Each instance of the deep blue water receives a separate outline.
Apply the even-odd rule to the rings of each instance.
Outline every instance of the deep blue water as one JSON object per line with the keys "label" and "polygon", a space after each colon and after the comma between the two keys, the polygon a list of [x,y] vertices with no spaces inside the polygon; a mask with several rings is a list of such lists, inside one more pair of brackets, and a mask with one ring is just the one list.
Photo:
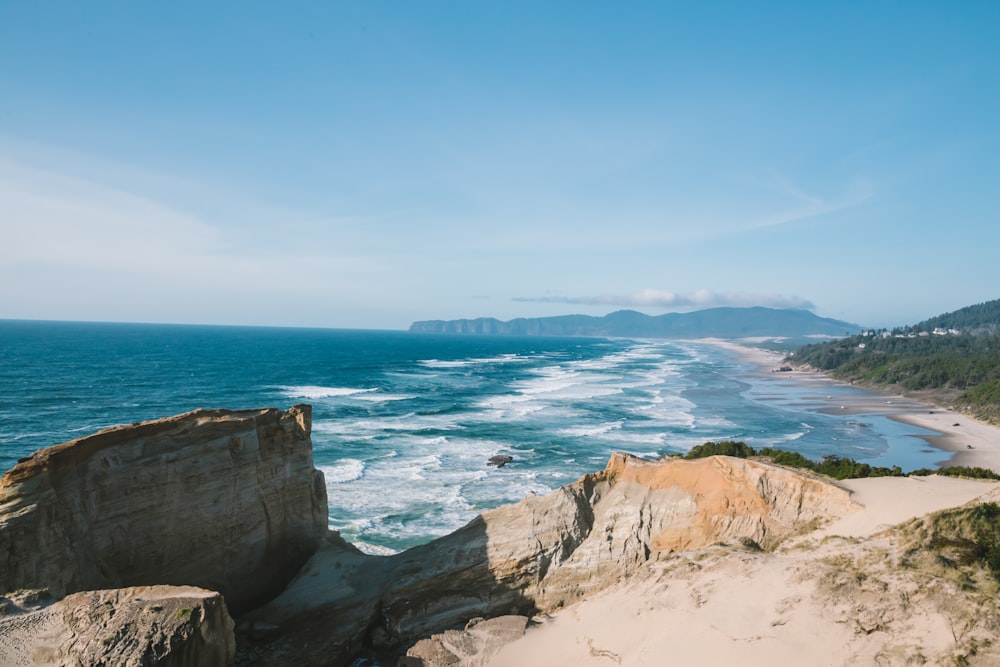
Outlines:
{"label": "deep blue water", "polygon": [[[332,527],[372,552],[405,548],[458,528],[483,509],[547,491],[603,467],[612,451],[622,450],[645,456],[684,451],[707,440],[741,439],[756,447],[779,446],[816,458],[830,453],[906,469],[935,465],[950,457],[917,436],[930,434],[886,417],[901,406],[887,404],[885,413],[849,416],[840,406],[872,397],[865,392],[818,378],[806,383],[762,372],[717,346],[688,342],[609,339],[436,336],[404,332],[161,325],[0,321],[0,469],[6,470],[30,452],[116,424],[163,417],[200,407],[237,409],[312,403],[315,462],[326,473]],[[512,454],[515,462],[499,470],[486,465],[495,453]]]}

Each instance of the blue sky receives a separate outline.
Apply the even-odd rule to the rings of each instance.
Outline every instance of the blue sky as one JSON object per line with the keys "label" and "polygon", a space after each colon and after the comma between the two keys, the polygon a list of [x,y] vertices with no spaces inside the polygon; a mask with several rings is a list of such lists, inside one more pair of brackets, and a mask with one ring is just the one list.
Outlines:
{"label": "blue sky", "polygon": [[600,314],[627,307],[653,314],[720,305],[791,306],[874,327],[906,323],[1000,296],[1000,10],[998,2],[741,2],[47,2],[0,0],[0,318],[404,328],[414,319]]}

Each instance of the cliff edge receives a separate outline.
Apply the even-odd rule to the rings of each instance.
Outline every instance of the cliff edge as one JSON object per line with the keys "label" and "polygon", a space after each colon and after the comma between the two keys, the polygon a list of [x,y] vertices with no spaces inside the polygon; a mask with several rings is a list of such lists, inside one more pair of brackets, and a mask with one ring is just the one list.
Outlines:
{"label": "cliff edge", "polygon": [[36,609],[30,604],[20,607],[15,600],[4,599],[3,607],[18,607],[15,613],[0,614],[0,663],[7,667],[138,665],[164,667],[225,667],[235,651],[232,620],[220,593],[192,587],[152,586],[80,592],[72,594],[53,604]]}
{"label": "cliff edge", "polygon": [[252,637],[260,627],[277,629],[280,640],[258,642],[253,649],[255,664],[347,664],[360,653],[391,654],[416,640],[451,627],[462,627],[469,619],[514,614],[533,615],[555,610],[617,583],[663,554],[697,549],[722,541],[747,540],[769,548],[800,529],[853,512],[858,506],[850,500],[848,492],[828,482],[765,463],[717,456],[695,461],[648,461],[625,454],[614,454],[605,469],[543,496],[530,496],[518,503],[485,512],[460,530],[432,542],[389,557],[366,556],[333,534],[280,597],[246,616],[243,637]]}
{"label": "cliff edge", "polygon": [[238,614],[275,596],[315,551],[327,529],[327,505],[322,473],[313,468],[310,434],[312,408],[301,404],[288,410],[198,410],[169,418],[116,427],[36,452],[18,463],[0,479],[0,593],[22,589],[46,589],[55,599],[78,591],[162,584],[191,585],[221,592],[230,611]]}
{"label": "cliff edge", "polygon": [[[194,411],[176,417],[118,427],[37,452],[0,479],[0,663],[13,665],[115,664],[204,665],[350,665],[360,657],[399,666],[560,664],[581,665],[616,657],[620,664],[660,664],[663,653],[690,648],[689,661],[730,662],[748,648],[775,659],[759,664],[806,664],[850,644],[844,663],[919,664],[922,655],[995,665],[1000,655],[990,642],[1000,629],[999,573],[983,569],[1000,542],[1000,484],[908,478],[839,483],[760,461],[722,457],[649,461],[617,452],[603,470],[546,494],[484,512],[458,531],[391,557],[366,555],[329,530],[323,475],[313,468],[308,405],[288,410]],[[935,499],[934,508],[952,507],[990,493],[990,502],[872,534],[915,515],[912,496]],[[523,637],[530,616],[548,627],[555,651],[543,659],[532,629]],[[640,640],[625,641],[640,616],[666,620],[642,630]],[[885,495],[902,502],[893,512],[873,511]],[[730,637],[685,642],[703,629]],[[812,636],[836,637],[817,650]],[[611,623],[629,608],[628,627]],[[712,594],[717,585],[744,597]],[[928,618],[936,632],[922,632]],[[235,632],[229,608],[239,616]]]}

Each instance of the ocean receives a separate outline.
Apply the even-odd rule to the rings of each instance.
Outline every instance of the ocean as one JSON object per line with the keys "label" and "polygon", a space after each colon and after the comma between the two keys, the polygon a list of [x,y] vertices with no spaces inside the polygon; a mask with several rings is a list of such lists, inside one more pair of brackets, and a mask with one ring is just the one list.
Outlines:
{"label": "ocean", "polygon": [[[197,408],[241,409],[312,404],[314,464],[326,474],[331,526],[368,553],[390,553],[420,544],[462,526],[482,510],[545,492],[604,467],[611,452],[624,451],[647,457],[683,452],[708,440],[740,439],[755,447],[782,447],[815,458],[833,454],[905,469],[936,466],[951,457],[923,440],[930,432],[891,420],[889,415],[912,406],[885,399],[885,410],[859,415],[843,406],[886,398],[821,378],[793,379],[786,374],[763,372],[726,348],[700,342],[582,338],[455,336],[386,331],[14,321],[0,321],[0,470],[7,470],[28,453],[114,425],[169,416]],[[510,454],[514,461],[501,469],[487,464],[493,454]]]}

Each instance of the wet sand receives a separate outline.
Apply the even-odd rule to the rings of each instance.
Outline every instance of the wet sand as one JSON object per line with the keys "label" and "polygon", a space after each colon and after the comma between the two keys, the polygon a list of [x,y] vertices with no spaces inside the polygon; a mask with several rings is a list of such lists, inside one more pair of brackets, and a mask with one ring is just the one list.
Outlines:
{"label": "wet sand", "polygon": [[[1000,427],[976,420],[969,416],[947,408],[893,393],[867,388],[859,388],[856,396],[846,397],[839,395],[834,403],[814,406],[818,412],[849,415],[882,414],[893,420],[930,431],[935,434],[919,437],[932,446],[953,455],[940,463],[940,467],[957,466],[983,467],[1000,472]],[[771,373],[783,365],[784,354],[735,342],[716,339],[705,339],[697,342],[709,343],[730,350],[743,360],[756,366],[763,373]],[[850,387],[820,372],[799,370],[780,372],[781,379],[808,386]]]}
{"label": "wet sand", "polygon": [[[721,550],[675,555],[652,564],[643,574],[548,616],[537,618],[526,634],[484,662],[492,667],[531,665],[578,667],[734,664],[763,667],[810,665],[909,664],[908,657],[930,655],[938,665],[955,650],[953,596],[940,610],[923,603],[919,588],[885,556],[898,547],[880,532],[923,514],[969,503],[1000,500],[1000,482],[931,476],[854,479],[835,483],[848,490],[860,508],[823,527],[791,540],[772,554],[760,555]],[[781,373],[782,379],[821,389],[819,399],[802,404],[809,409],[846,414],[878,414],[938,434],[919,437],[943,453],[957,453],[942,465],[980,466],[1000,471],[1000,429],[948,409],[896,395],[871,391],[843,392],[844,385],[820,373],[795,370]],[[885,627],[864,631],[844,620],[861,607],[854,602],[848,607],[815,575],[831,562],[865,562],[866,573],[883,564],[877,578],[885,588],[874,597],[880,602],[895,599],[890,593],[914,589],[914,596],[893,612]],[[726,341],[700,341],[727,347],[765,374],[781,366],[783,355]],[[823,400],[828,388],[836,404]],[[900,660],[888,659],[895,650]]]}

